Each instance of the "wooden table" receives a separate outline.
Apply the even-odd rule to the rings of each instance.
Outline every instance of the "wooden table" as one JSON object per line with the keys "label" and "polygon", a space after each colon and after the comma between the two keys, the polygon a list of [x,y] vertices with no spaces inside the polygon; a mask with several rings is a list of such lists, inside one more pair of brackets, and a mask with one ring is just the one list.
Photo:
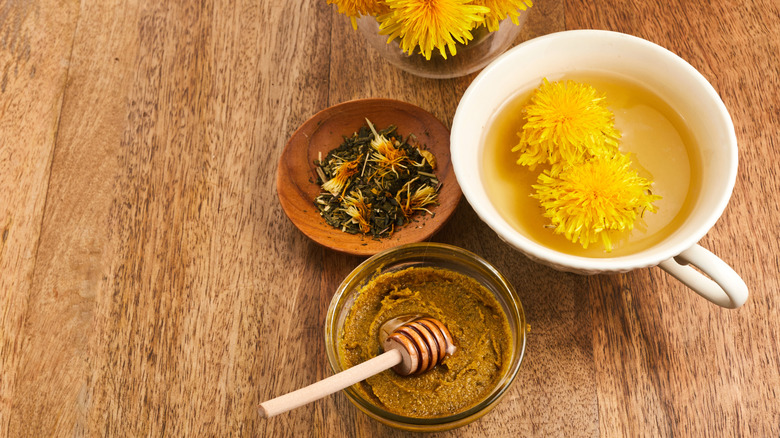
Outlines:
{"label": "wooden table", "polygon": [[[284,216],[275,193],[275,166],[287,139],[312,114],[333,104],[355,98],[386,97],[410,102],[429,110],[449,126],[459,99],[474,76],[436,82],[407,74],[382,61],[325,0],[201,2],[0,0],[0,436],[393,436],[402,434],[367,418],[339,394],[267,421],[257,418],[257,403],[330,375],[322,342],[324,314],[337,284],[363,259],[327,251],[305,238]],[[731,202],[720,220],[701,242],[735,268],[750,286],[751,299],[739,310],[724,310],[704,301],[657,268],[617,275],[588,277],[560,273],[531,262],[500,241],[463,200],[448,225],[432,239],[472,250],[496,265],[516,285],[533,329],[521,371],[508,396],[485,418],[448,435],[481,436],[736,436],[777,437],[780,432],[780,225],[780,175],[780,6],[776,0],[724,1],[630,1],[538,0],[518,42],[555,31],[584,28],[609,29],[644,37],[677,53],[702,72],[720,93],[733,118],[740,147],[739,175]]]}

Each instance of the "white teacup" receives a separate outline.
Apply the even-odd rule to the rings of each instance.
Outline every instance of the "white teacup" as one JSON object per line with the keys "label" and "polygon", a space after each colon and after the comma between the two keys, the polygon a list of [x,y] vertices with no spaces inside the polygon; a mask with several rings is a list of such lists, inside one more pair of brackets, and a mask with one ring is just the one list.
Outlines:
{"label": "white teacup", "polygon": [[[671,52],[646,40],[620,33],[594,30],[576,30],[551,34],[528,41],[510,50],[487,66],[476,78],[464,94],[455,114],[451,134],[451,152],[454,169],[463,193],[481,219],[505,241],[532,259],[560,270],[584,274],[623,272],[639,268],[659,266],[706,299],[723,307],[736,308],[742,305],[748,297],[748,290],[744,282],[730,266],[697,243],[713,226],[726,207],[735,184],[738,160],[737,145],[733,124],[724,104],[709,82],[687,62]],[[482,176],[483,133],[495,111],[516,91],[536,88],[544,78],[553,78],[576,71],[601,71],[629,78],[643,84],[664,100],[681,116],[695,138],[698,152],[702,157],[702,189],[687,219],[665,239],[651,247],[629,255],[601,258],[581,257],[560,252],[539,244],[513,228],[490,202]],[[704,275],[689,265],[695,265]]]}

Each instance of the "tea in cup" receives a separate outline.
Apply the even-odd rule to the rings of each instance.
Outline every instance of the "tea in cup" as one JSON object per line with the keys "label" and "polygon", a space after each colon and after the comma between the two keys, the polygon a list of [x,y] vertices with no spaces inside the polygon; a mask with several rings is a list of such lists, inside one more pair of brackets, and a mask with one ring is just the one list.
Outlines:
{"label": "tea in cup", "polygon": [[[481,219],[505,241],[532,259],[560,270],[584,274],[621,272],[658,265],[705,298],[723,307],[737,308],[747,300],[748,292],[745,283],[727,264],[697,243],[715,223],[725,209],[736,181],[737,147],[733,124],[723,102],[708,81],[688,63],[668,50],[643,39],[615,32],[592,30],[577,30],[557,33],[531,40],[508,51],[483,70],[468,88],[456,110],[451,133],[451,153],[454,170],[464,195]],[[657,212],[646,212],[631,232],[612,233],[613,248],[597,244],[585,248],[552,231],[538,200],[531,197],[538,173],[516,163],[518,154],[512,151],[524,122],[523,110],[533,91],[546,80],[587,83],[605,95],[607,104],[614,113],[614,125],[622,133],[619,146],[621,153],[631,153],[633,168],[654,180],[652,192],[662,198],[656,202]]]}

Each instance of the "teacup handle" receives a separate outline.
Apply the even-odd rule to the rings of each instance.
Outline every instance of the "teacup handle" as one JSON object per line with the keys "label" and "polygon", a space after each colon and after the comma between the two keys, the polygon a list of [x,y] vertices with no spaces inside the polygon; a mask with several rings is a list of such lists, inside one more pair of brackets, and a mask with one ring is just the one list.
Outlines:
{"label": "teacup handle", "polygon": [[[734,309],[744,304],[748,297],[748,289],[745,283],[737,273],[727,264],[711,252],[697,244],[673,258],[664,261],[659,264],[660,267],[686,285],[695,292],[706,299],[722,307]],[[708,276],[706,276],[692,268],[689,264],[694,265]]]}

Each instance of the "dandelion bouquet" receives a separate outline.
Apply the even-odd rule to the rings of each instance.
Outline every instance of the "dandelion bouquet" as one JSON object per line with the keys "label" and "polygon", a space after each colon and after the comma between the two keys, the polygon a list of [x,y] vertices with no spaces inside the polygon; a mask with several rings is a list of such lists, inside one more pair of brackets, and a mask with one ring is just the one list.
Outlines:
{"label": "dandelion bouquet", "polygon": [[410,55],[418,52],[429,61],[436,50],[445,60],[449,56],[456,55],[458,44],[466,45],[474,39],[474,31],[484,27],[489,33],[498,30],[501,21],[509,17],[515,24],[519,24],[518,18],[522,12],[532,5],[532,0],[327,0],[328,4],[335,4],[340,12],[351,18],[353,28],[357,29],[357,19],[362,16],[373,16],[379,24],[379,34],[387,36],[387,43],[397,39],[402,50]]}

